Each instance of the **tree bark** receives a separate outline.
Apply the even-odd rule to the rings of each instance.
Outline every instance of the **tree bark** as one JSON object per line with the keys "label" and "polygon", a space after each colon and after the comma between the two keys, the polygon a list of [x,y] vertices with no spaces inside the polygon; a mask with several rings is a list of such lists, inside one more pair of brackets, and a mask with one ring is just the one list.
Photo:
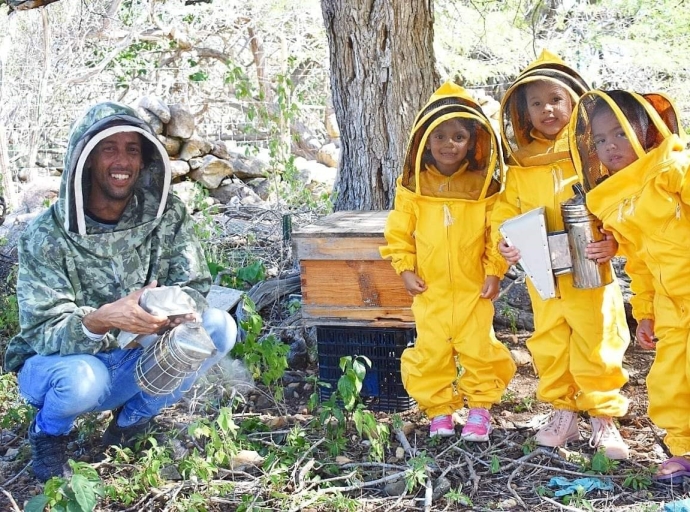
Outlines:
{"label": "tree bark", "polygon": [[341,157],[335,187],[335,210],[370,210],[390,208],[393,204],[396,178],[399,174],[413,118],[438,84],[433,47],[433,15],[432,0],[322,0],[321,4],[330,51],[331,83],[333,103],[341,135]]}

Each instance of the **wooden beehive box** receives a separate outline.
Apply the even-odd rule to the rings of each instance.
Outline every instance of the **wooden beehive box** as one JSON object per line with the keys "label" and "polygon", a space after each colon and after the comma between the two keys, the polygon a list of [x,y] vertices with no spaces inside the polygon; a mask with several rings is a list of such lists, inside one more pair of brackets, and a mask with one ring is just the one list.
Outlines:
{"label": "wooden beehive box", "polygon": [[386,243],[383,234],[388,211],[342,211],[326,216],[314,224],[294,230],[292,236],[295,257],[299,260],[301,271],[302,303],[302,315],[306,322],[311,325],[346,324],[383,327],[410,327],[414,324],[410,307],[412,299],[404,287],[402,280],[394,271],[390,262],[381,258],[378,248]]}

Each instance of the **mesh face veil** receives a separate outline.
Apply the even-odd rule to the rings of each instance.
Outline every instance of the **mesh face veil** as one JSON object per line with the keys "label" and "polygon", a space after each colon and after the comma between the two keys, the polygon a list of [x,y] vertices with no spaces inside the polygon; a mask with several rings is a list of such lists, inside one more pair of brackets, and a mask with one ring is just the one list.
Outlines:
{"label": "mesh face veil", "polygon": [[678,121],[678,114],[672,103],[665,96],[658,94],[642,95],[622,90],[604,91],[597,90],[586,93],[580,100],[576,113],[571,120],[571,143],[572,155],[586,191],[591,190],[615,172],[603,164],[597,151],[597,141],[592,130],[592,119],[608,114],[614,116],[636,156],[640,158],[672,134],[683,136]]}
{"label": "mesh face veil", "polygon": [[579,97],[590,88],[587,83],[571,68],[566,65],[558,57],[547,52],[543,52],[539,60],[534,63],[521,73],[505,94],[501,106],[502,117],[501,134],[503,143],[508,154],[513,154],[530,143],[533,139],[530,133],[533,128],[528,111],[526,97],[526,90],[528,85],[540,82],[549,82],[562,88],[570,96],[573,106]]}
{"label": "mesh face veil", "polygon": [[471,134],[471,144],[466,159],[468,163],[468,171],[480,173],[487,178],[487,186],[493,176],[500,182],[500,149],[497,138],[488,119],[478,105],[464,98],[454,96],[441,98],[431,102],[420,112],[415,121],[414,128],[408,147],[403,167],[402,180],[403,185],[412,190],[418,190],[417,175],[417,170],[423,170],[429,156],[426,148],[427,140],[432,131],[443,122],[452,119],[459,119],[463,125]]}

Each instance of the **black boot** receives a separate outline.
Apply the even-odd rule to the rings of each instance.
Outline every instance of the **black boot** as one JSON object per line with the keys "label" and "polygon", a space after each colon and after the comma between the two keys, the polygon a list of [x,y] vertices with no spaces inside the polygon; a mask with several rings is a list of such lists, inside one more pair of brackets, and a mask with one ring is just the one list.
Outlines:
{"label": "black boot", "polygon": [[55,476],[68,476],[70,471],[67,465],[67,453],[68,435],[55,436],[49,435],[44,432],[36,432],[35,418],[29,428],[29,440],[32,451],[32,464],[34,475],[39,481],[44,482]]}
{"label": "black boot", "polygon": [[139,436],[151,430],[153,423],[153,418],[144,419],[132,425],[125,427],[118,426],[117,421],[120,412],[120,408],[113,412],[113,417],[102,437],[101,444],[104,446],[118,445],[124,448],[128,448],[133,449]]}

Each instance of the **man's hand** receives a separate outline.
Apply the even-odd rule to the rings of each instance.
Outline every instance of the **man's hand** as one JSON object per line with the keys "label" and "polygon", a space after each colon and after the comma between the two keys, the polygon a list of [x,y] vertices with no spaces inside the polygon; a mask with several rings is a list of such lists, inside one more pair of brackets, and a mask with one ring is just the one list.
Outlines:
{"label": "man's hand", "polygon": [[604,239],[597,242],[592,242],[587,245],[585,252],[587,258],[594,261],[599,264],[607,263],[616,253],[618,248],[618,244],[611,232],[601,228],[600,230],[604,235]]}
{"label": "man's hand", "polygon": [[654,350],[656,347],[656,339],[654,333],[654,319],[643,319],[639,321],[636,331],[636,339],[641,348],[648,350]]}
{"label": "man's hand", "polygon": [[424,281],[415,273],[411,271],[403,271],[401,275],[406,289],[410,295],[414,296],[426,291],[427,287]]}
{"label": "man's hand", "polygon": [[520,258],[520,251],[516,247],[508,245],[505,240],[501,240],[498,245],[498,249],[501,254],[508,263],[512,265],[516,264]]}
{"label": "man's hand", "polygon": [[82,323],[91,332],[95,334],[104,334],[115,328],[136,334],[153,334],[168,326],[170,322],[167,316],[154,316],[144,310],[139,304],[139,299],[144,290],[148,288],[155,288],[158,284],[154,280],[148,285],[114,302],[106,304],[94,311],[84,316]]}
{"label": "man's hand", "polygon": [[483,285],[480,296],[481,298],[493,300],[497,298],[499,293],[500,283],[498,276],[487,276]]}

